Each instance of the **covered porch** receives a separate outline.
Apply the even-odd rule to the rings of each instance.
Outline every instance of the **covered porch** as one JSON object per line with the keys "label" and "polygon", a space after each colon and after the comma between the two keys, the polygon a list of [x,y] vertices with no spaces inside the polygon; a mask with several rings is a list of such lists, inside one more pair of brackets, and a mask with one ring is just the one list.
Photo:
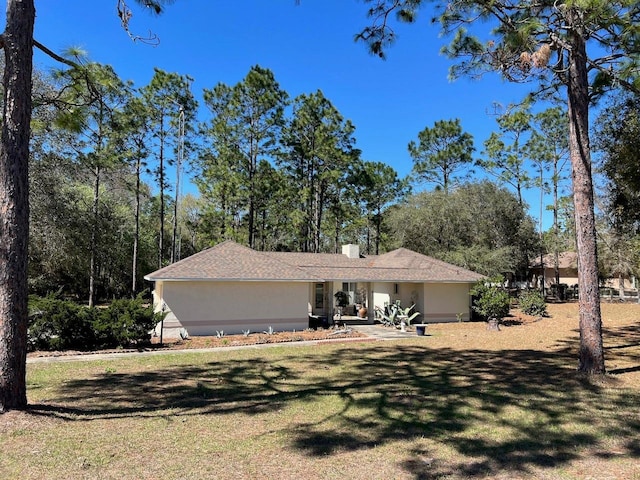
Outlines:
{"label": "covered porch", "polygon": [[[342,322],[354,324],[373,324],[375,320],[375,311],[377,307],[383,310],[387,306],[399,300],[404,308],[415,305],[415,310],[420,312],[424,311],[424,284],[404,282],[383,282],[357,281],[340,281],[318,282],[310,285],[309,300],[309,317],[331,325],[337,322]],[[336,296],[339,292],[344,292],[348,301],[341,307]]]}

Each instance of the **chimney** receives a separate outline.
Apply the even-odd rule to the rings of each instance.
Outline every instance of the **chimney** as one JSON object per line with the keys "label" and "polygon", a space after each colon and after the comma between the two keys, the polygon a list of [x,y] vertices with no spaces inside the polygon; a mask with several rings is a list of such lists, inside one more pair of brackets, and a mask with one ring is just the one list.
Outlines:
{"label": "chimney", "polygon": [[348,244],[342,246],[342,254],[347,256],[349,258],[358,258],[360,257],[359,252],[359,245],[355,244]]}

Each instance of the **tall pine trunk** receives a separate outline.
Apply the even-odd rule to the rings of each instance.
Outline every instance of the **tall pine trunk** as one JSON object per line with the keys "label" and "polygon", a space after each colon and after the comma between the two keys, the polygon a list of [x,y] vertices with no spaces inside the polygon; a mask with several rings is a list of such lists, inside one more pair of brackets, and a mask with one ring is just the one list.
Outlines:
{"label": "tall pine trunk", "polygon": [[382,222],[381,211],[379,204],[377,210],[377,211],[375,219],[376,233],[375,246],[375,255],[379,255],[380,240],[381,232],[381,220]]}
{"label": "tall pine trunk", "polygon": [[99,212],[99,195],[101,170],[99,165],[96,165],[94,173],[95,176],[92,209],[93,224],[92,226],[90,238],[90,264],[89,287],[89,293],[88,306],[93,308],[95,300],[95,282],[97,271],[96,273],[97,239]]}
{"label": "tall pine trunk", "polygon": [[160,218],[160,222],[158,242],[158,268],[163,268],[164,243],[164,227],[165,217],[164,206],[165,208],[164,199],[164,189],[165,185],[164,178],[164,150],[165,146],[164,117],[164,111],[161,115],[160,127],[159,163],[158,171],[159,179],[159,189],[160,195],[159,202],[160,213],[159,211]]}
{"label": "tall pine trunk", "polygon": [[[578,371],[591,374],[605,374],[605,366],[602,336],[602,327],[598,281],[597,253],[593,188],[590,155],[588,113],[589,100],[586,46],[579,29],[573,29],[570,35],[572,49],[569,54],[568,85],[569,139],[570,157],[572,172],[576,237],[578,258],[579,308],[580,342]],[[574,11],[576,18],[578,13]]]}
{"label": "tall pine trunk", "polygon": [[132,291],[131,289],[132,298],[135,298],[137,291],[138,260],[138,254],[140,231],[140,206],[141,170],[141,165],[142,161],[139,155],[136,161],[136,176],[135,199],[135,227],[132,258]]}
{"label": "tall pine trunk", "polygon": [[26,389],[26,351],[28,318],[27,297],[27,267],[29,214],[28,193],[28,166],[31,108],[32,70],[32,50],[35,9],[33,0],[7,0],[6,15],[6,28],[3,34],[5,56],[3,118],[0,140],[0,411],[25,408],[27,404]]}
{"label": "tall pine trunk", "polygon": [[179,198],[179,192],[180,184],[179,186],[180,168],[180,160],[178,159],[178,164],[176,170],[176,184],[174,198],[174,202],[172,232],[172,244],[171,259],[171,263],[174,263],[179,260],[178,237],[178,220]]}
{"label": "tall pine trunk", "polygon": [[553,191],[553,218],[554,240],[553,250],[554,256],[554,272],[555,284],[559,285],[560,281],[559,262],[559,247],[558,242],[559,236],[558,213],[558,173],[557,162],[557,158],[554,162],[554,171],[553,176],[554,180]]}
{"label": "tall pine trunk", "polygon": [[174,202],[174,213],[172,239],[172,246],[171,263],[178,261],[180,255],[178,245],[179,241],[178,228],[179,228],[178,221],[179,198],[180,192],[180,181],[182,157],[183,153],[184,131],[184,112],[181,107],[179,115],[179,142],[176,163],[176,178]]}
{"label": "tall pine trunk", "polygon": [[248,163],[249,198],[248,199],[248,246],[251,248],[255,248],[255,230],[256,210],[255,199],[256,193],[255,191],[256,187],[255,185],[257,169],[257,161],[258,163],[257,153],[258,147],[254,145],[253,137],[250,142],[251,145],[249,154]]}

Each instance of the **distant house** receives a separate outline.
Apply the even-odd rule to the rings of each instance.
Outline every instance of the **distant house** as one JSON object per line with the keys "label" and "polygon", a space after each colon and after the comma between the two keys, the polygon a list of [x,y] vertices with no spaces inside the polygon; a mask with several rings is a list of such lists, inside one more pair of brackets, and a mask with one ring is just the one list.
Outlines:
{"label": "distant house", "polygon": [[[531,282],[533,286],[539,287],[542,276],[544,270],[544,281],[545,287],[553,290],[556,283],[554,263],[554,254],[548,254],[543,256],[542,261],[544,268],[541,268],[540,258],[534,259],[530,266]],[[559,271],[559,284],[565,284],[569,287],[574,287],[578,285],[578,258],[576,252],[567,251],[559,253],[558,269]],[[611,295],[616,288],[622,297],[625,296],[625,288],[627,291],[626,295],[633,294],[637,295],[637,291],[633,292],[637,287],[637,282],[635,277],[630,277],[625,274],[615,278],[601,278],[601,285],[606,289],[605,293]]]}
{"label": "distant house", "polygon": [[[542,257],[542,265],[539,257],[535,258],[530,265],[530,270],[532,277],[532,284],[539,287],[544,273],[544,284],[547,289],[556,284],[555,269],[555,258],[554,254],[547,254]],[[559,279],[559,284],[565,284],[571,287],[578,284],[577,253],[569,251],[559,253],[558,261]]]}
{"label": "distant house", "polygon": [[168,318],[185,328],[191,336],[208,335],[221,331],[229,334],[243,331],[260,332],[272,327],[276,330],[301,330],[308,327],[310,317],[333,319],[336,311],[334,295],[339,291],[345,291],[349,297],[348,313],[358,305],[367,307],[366,321],[373,324],[375,307],[384,307],[385,303],[400,300],[403,306],[415,304],[423,322],[444,322],[470,318],[470,289],[481,275],[403,248],[380,255],[360,255],[357,245],[344,245],[342,254],[274,252],[260,252],[230,241],[225,242],[147,275],[144,279],[155,282],[154,299],[156,307],[170,312]]}

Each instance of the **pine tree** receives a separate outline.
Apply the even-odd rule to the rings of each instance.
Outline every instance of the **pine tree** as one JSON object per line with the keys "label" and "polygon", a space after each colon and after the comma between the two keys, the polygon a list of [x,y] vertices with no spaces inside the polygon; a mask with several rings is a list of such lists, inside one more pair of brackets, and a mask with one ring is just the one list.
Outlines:
{"label": "pine tree", "polygon": [[[383,56],[386,48],[396,39],[390,23],[395,19],[405,22],[414,22],[421,6],[433,3],[444,34],[452,37],[451,43],[442,50],[447,56],[460,60],[450,70],[454,78],[464,75],[477,77],[489,72],[498,72],[507,80],[517,82],[530,81],[538,83],[537,93],[542,95],[565,89],[569,119],[569,144],[573,181],[573,195],[576,217],[576,238],[579,260],[580,347],[578,371],[592,374],[605,374],[605,367],[598,282],[598,270],[593,187],[589,134],[589,105],[610,86],[617,85],[636,91],[640,88],[638,45],[640,34],[637,27],[640,16],[640,4],[634,0],[607,0],[543,2],[526,0],[508,0],[484,1],[462,0],[451,2],[416,0],[366,0],[372,5],[368,13],[373,22],[356,37],[368,43],[372,53]],[[480,32],[480,24],[487,24],[490,30],[482,40],[472,32]]]}
{"label": "pine tree", "polygon": [[[458,185],[469,173],[468,168],[472,162],[473,146],[473,138],[469,133],[463,132],[459,119],[435,121],[433,128],[428,127],[418,133],[418,144],[414,141],[409,143],[408,150],[414,162],[413,172],[417,175],[418,179],[431,183],[444,190],[445,194],[449,192],[449,187]],[[461,175],[457,173],[464,169],[466,174]]]}
{"label": "pine tree", "polygon": [[[0,209],[3,228],[0,234],[0,248],[4,253],[0,259],[0,411],[25,408],[27,404],[26,391],[27,295],[27,253],[29,222],[28,187],[28,165],[31,111],[32,71],[32,50],[34,46],[57,60],[67,63],[64,59],[36,41],[33,37],[35,14],[34,0],[7,0],[5,29],[0,38],[0,46],[5,52],[5,66],[3,80],[3,119],[0,137]],[[163,1],[155,0],[135,0],[139,4],[152,9],[156,13],[161,13]],[[118,0],[119,13],[129,11],[124,0]]]}

